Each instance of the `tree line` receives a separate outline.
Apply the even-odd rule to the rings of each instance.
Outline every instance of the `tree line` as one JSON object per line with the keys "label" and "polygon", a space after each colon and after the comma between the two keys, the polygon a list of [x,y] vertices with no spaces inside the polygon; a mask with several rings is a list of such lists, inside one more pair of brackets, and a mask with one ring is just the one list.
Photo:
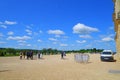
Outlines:
{"label": "tree line", "polygon": [[[34,54],[34,55],[38,53],[39,50],[43,55],[50,55],[61,54],[59,53],[63,50],[60,50],[49,48],[48,49],[44,48],[42,50],[28,49],[21,49],[7,48],[0,48],[0,56],[18,56],[21,51],[24,52],[31,51],[32,50]],[[103,49],[98,49],[95,48],[91,49],[87,49],[73,50],[65,50],[66,54],[73,53],[99,53],[103,51]]]}

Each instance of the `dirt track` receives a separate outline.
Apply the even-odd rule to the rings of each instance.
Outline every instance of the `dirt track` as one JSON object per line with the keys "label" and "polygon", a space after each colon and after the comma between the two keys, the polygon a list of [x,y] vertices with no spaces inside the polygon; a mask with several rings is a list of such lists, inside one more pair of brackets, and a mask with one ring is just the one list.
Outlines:
{"label": "dirt track", "polygon": [[101,56],[98,54],[91,54],[90,57],[89,63],[85,64],[77,63],[74,61],[74,55],[72,54],[69,55],[68,54],[64,60],[61,60],[60,55],[51,55],[43,56],[43,59],[37,60],[34,57],[34,60],[19,60],[19,57],[0,57],[0,80],[120,80],[120,62],[101,62],[99,58]]}

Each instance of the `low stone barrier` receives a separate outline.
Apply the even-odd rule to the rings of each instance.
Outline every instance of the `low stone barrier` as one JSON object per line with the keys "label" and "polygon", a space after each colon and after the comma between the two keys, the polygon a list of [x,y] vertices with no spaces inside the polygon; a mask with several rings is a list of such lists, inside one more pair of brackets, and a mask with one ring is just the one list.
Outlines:
{"label": "low stone barrier", "polygon": [[74,57],[75,61],[81,63],[87,63],[89,60],[89,55],[87,54],[78,54],[80,53],[74,55]]}

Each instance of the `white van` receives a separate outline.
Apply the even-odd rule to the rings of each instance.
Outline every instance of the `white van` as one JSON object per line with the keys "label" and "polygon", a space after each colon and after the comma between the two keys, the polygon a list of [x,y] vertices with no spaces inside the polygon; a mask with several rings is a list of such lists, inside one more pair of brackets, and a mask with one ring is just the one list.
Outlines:
{"label": "white van", "polygon": [[100,57],[101,61],[114,61],[113,52],[110,50],[105,50],[101,53]]}

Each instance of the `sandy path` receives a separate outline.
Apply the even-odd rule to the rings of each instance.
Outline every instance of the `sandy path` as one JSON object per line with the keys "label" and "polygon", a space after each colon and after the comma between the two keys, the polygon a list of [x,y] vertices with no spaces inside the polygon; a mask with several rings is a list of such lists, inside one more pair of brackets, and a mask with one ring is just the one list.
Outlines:
{"label": "sandy path", "polygon": [[53,55],[47,56],[49,55],[43,56],[43,59],[37,60],[34,57],[34,60],[19,60],[19,57],[0,57],[0,80],[120,80],[120,62],[101,62],[99,58],[100,55],[98,54],[91,54],[90,57],[89,63],[85,64],[77,63],[74,61],[74,55],[72,54],[68,54],[70,55],[67,55],[65,60],[61,60],[60,57],[60,55]]}

